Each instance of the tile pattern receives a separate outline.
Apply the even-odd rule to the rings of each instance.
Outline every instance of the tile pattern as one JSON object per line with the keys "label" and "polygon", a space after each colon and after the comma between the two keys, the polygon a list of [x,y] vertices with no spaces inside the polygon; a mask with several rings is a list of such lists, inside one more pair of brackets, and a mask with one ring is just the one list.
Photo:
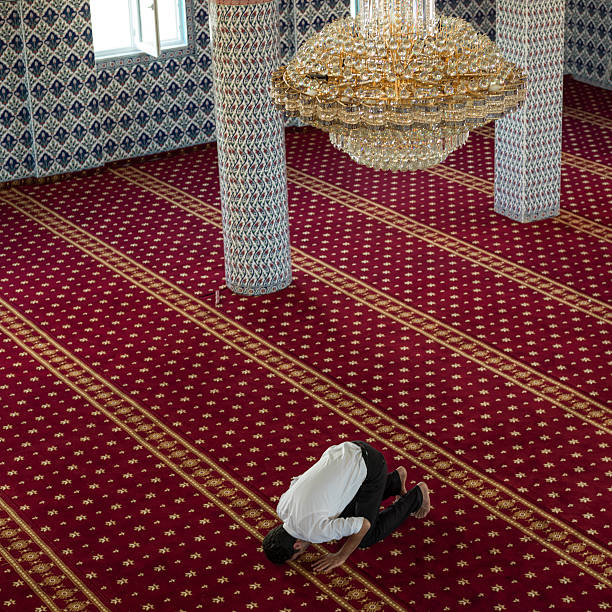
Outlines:
{"label": "tile pattern", "polygon": [[100,108],[96,94],[97,84],[90,23],[89,3],[85,2],[69,2],[41,0],[20,0],[19,5],[22,11],[25,47],[23,57],[27,67],[27,78],[33,122],[33,132],[36,162],[35,177],[74,171],[99,165],[105,160],[100,140],[101,129]]}
{"label": "tile pattern", "polygon": [[564,28],[564,0],[545,0],[536,5],[529,0],[499,0],[497,7],[497,43],[505,57],[525,70],[528,76],[527,95],[523,107],[496,122],[496,135],[495,211],[521,222],[526,222],[558,215],[560,210],[561,138],[563,76]]}
{"label": "tile pattern", "polygon": [[[612,88],[612,4],[607,0],[566,0],[565,5],[566,16],[565,23],[565,72],[572,74],[584,81],[607,88]],[[469,21],[478,29],[495,40],[496,32],[496,3],[492,0],[437,0],[438,10],[451,13]]]}
{"label": "tile pattern", "polygon": [[437,0],[436,5],[438,11],[462,18],[469,22],[479,31],[495,40],[496,22],[496,15],[495,2],[488,0],[484,2],[479,0]]}
{"label": "tile pattern", "polygon": [[[171,58],[179,58],[196,53],[196,33],[194,29],[194,24],[193,5],[192,0],[184,0],[187,31],[187,45],[183,47],[161,50],[158,60],[164,63]],[[96,61],[97,70],[108,69],[110,73],[122,67],[132,67],[140,63],[145,67],[153,61],[150,55],[143,53],[134,55],[130,55],[122,57],[105,59]]]}
{"label": "tile pattern", "polygon": [[[106,162],[170,150],[215,140],[214,105],[208,15],[208,0],[186,0],[188,27],[190,38],[190,52],[164,52],[158,61],[140,57],[138,61],[104,62],[98,73],[98,95],[104,116],[102,138]],[[280,1],[281,57],[288,58],[294,53],[293,18],[293,4],[284,0]]]}
{"label": "tile pattern", "polygon": [[300,47],[304,41],[311,37],[314,33],[320,31],[327,23],[350,15],[350,0],[294,0],[294,23],[295,43],[296,49]]}
{"label": "tile pattern", "polygon": [[101,132],[100,139],[105,162],[170,150],[207,141],[214,137],[212,78],[210,71],[207,2],[200,0],[187,0],[186,4],[189,39],[189,51],[164,51],[158,60],[145,56],[113,62],[104,62],[96,67],[98,85],[97,96],[101,113]]}
{"label": "tile pattern", "polygon": [[31,117],[26,76],[26,66],[23,59],[24,51],[23,26],[19,7],[17,3],[0,2],[0,181],[5,176],[12,176],[16,179],[31,175],[35,167],[32,143]]}
{"label": "tile pattern", "polygon": [[566,40],[565,70],[580,79],[607,88],[612,88],[612,3],[608,0],[568,0],[566,6]]}
{"label": "tile pattern", "polygon": [[291,282],[291,262],[289,250],[289,226],[284,131],[281,115],[274,106],[269,95],[271,74],[280,64],[279,48],[278,11],[275,0],[246,5],[230,5],[213,0],[211,4],[210,26],[214,79],[216,123],[224,239],[226,283],[234,292],[251,295],[270,293],[287,287]]}
{"label": "tile pattern", "polygon": [[[112,161],[175,149],[215,140],[207,0],[186,0],[188,27],[191,37],[189,51],[164,52],[159,60],[141,56],[94,64],[88,0],[17,0],[13,2],[0,2],[0,153],[0,182],[35,176],[43,176],[78,170]],[[293,1],[280,0],[281,55],[286,62],[295,51]]]}
{"label": "tile pattern", "polygon": [[296,49],[296,39],[294,29],[294,0],[278,0],[279,23],[280,43],[280,48],[281,62],[286,64],[293,56]]}

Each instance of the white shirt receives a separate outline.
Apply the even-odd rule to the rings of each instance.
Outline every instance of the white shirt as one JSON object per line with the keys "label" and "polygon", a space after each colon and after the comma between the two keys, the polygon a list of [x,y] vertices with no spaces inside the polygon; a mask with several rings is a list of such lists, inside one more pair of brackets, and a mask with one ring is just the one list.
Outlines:
{"label": "white shirt", "polygon": [[320,543],[343,538],[359,532],[363,525],[363,517],[336,518],[353,498],[367,475],[367,471],[360,447],[350,442],[345,442],[328,448],[317,462],[301,475],[293,479],[289,488],[281,497],[277,506],[277,514],[283,522],[283,526],[290,535],[305,542]]}

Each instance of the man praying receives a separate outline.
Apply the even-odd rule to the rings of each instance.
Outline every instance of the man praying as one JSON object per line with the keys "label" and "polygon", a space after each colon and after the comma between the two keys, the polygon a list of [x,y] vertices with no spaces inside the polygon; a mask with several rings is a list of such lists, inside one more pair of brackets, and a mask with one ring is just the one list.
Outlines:
{"label": "man praying", "polygon": [[[327,572],[343,564],[357,547],[366,548],[385,538],[409,517],[424,518],[430,510],[429,490],[422,481],[410,490],[406,490],[407,469],[400,467],[388,474],[384,456],[370,445],[359,440],[330,446],[319,460],[300,476],[293,478],[289,488],[281,497],[277,506],[277,513],[283,524],[272,529],[263,540],[263,550],[270,561],[279,564],[296,559],[312,544],[347,538],[340,549],[319,559],[312,567],[317,571]],[[398,496],[393,504],[379,512],[381,501],[391,496]]]}

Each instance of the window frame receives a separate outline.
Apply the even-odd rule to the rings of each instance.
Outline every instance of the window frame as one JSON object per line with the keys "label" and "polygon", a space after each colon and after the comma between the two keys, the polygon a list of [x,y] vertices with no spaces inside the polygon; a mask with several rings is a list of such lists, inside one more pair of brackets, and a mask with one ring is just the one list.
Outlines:
{"label": "window frame", "polygon": [[166,46],[163,46],[163,41],[160,41],[160,51],[163,51],[181,48],[189,46],[189,37],[187,21],[187,13],[186,0],[180,0],[178,6],[178,16],[179,34],[180,38],[167,42]]}
{"label": "window frame", "polygon": [[[135,21],[139,13],[136,3],[139,0],[128,0],[131,42],[131,46],[111,49],[97,53],[94,46],[94,53],[96,64],[101,64],[133,58],[143,57],[153,59],[159,59],[136,46],[136,34],[141,25]],[[166,51],[176,51],[190,48],[190,28],[188,22],[187,0],[177,0],[178,4],[178,33],[179,37],[171,40],[165,41],[160,40],[160,58]],[[91,25],[93,31],[93,19]]]}

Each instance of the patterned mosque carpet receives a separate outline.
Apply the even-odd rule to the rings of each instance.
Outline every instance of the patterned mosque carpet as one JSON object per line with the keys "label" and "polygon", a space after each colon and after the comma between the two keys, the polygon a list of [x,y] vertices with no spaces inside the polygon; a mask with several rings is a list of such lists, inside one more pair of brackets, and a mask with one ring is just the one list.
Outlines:
{"label": "patterned mosque carpet", "polygon": [[[567,79],[565,93],[561,216],[532,224],[520,224],[493,213],[494,143],[492,126],[479,130],[444,165],[412,174],[381,173],[356,165],[330,145],[326,134],[307,128],[286,131],[294,281],[285,291],[252,299],[223,290],[223,251],[215,144],[118,166],[52,183],[0,191],[0,610],[263,610],[557,610],[594,611],[612,609],[612,419],[609,356],[612,285],[609,275],[612,209],[612,93]],[[267,562],[260,549],[262,537],[276,522],[275,505],[291,478],[308,468],[329,445],[354,438],[368,441],[385,453],[390,467],[406,466],[409,483],[428,482],[433,508],[424,520],[410,519],[384,542],[353,554],[346,565],[329,574],[313,573],[312,561],[338,544],[315,545],[297,562],[280,568]]]}

